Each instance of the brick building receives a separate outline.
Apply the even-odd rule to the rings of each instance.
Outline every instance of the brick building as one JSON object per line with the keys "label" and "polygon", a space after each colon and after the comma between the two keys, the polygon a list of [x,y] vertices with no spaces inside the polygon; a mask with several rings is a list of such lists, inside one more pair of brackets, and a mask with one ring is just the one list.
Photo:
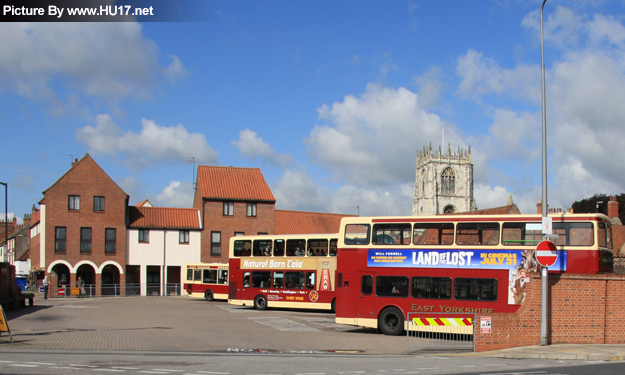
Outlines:
{"label": "brick building", "polygon": [[229,239],[234,235],[275,234],[275,199],[259,168],[220,167],[199,165],[197,172],[197,184],[195,192],[193,207],[200,210],[202,218],[202,235],[201,262],[216,262],[227,263],[229,255]]}
{"label": "brick building", "polygon": [[104,171],[87,153],[80,161],[76,159],[69,171],[43,192],[44,198],[40,201],[39,220],[35,224],[39,229],[38,249],[31,248],[31,254],[38,263],[31,266],[46,270],[52,289],[75,285],[77,276],[81,276],[87,285],[101,285],[101,290],[89,290],[95,294],[116,294],[120,291],[116,286],[107,289],[106,285],[115,285],[123,287],[126,259],[126,227],[128,222],[127,211],[129,197]]}
{"label": "brick building", "polygon": [[347,215],[294,211],[276,210],[274,197],[259,168],[198,166],[193,208],[174,208],[154,207],[147,201],[128,207],[129,197],[87,153],[82,159],[75,161],[67,172],[45,191],[38,210],[34,205],[29,218],[29,248],[27,254],[31,261],[31,280],[39,286],[44,276],[49,276],[53,295],[65,287],[75,286],[77,277],[81,276],[89,288],[88,292],[97,295],[112,295],[125,294],[129,289],[138,294],[171,294],[169,288],[183,283],[181,269],[184,263],[213,262],[228,263],[229,239],[236,234],[337,233],[341,218]]}

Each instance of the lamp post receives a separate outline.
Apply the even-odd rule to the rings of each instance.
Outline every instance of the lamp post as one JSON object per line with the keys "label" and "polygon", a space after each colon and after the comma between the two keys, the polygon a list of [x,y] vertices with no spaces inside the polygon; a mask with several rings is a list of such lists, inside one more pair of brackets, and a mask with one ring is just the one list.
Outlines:
{"label": "lamp post", "polygon": [[6,183],[0,182],[1,185],[4,185],[5,189],[5,245],[8,250],[8,183]]}
{"label": "lamp post", "polygon": [[[548,215],[547,186],[547,159],[546,128],[546,101],[545,78],[544,46],[543,23],[543,12],[545,4],[547,0],[544,0],[541,9],[541,26],[540,30],[541,36],[541,49],[542,65],[541,69],[542,89],[542,178],[542,213],[543,223],[545,222]],[[548,267],[541,267],[541,336],[540,345],[548,345]],[[545,234],[545,225],[543,224],[543,240],[548,238]]]}

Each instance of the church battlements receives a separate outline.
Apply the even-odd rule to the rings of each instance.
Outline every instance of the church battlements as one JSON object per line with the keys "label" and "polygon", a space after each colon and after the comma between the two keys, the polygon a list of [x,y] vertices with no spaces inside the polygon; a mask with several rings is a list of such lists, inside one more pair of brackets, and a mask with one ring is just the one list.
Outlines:
{"label": "church battlements", "polygon": [[471,149],[469,145],[468,150],[463,150],[459,146],[457,152],[452,153],[450,144],[448,144],[448,148],[446,153],[441,152],[443,147],[439,146],[438,150],[435,154],[432,149],[432,145],[430,142],[429,148],[424,146],[422,151],[417,151],[417,168],[419,168],[430,162],[453,162],[460,164],[471,163]]}

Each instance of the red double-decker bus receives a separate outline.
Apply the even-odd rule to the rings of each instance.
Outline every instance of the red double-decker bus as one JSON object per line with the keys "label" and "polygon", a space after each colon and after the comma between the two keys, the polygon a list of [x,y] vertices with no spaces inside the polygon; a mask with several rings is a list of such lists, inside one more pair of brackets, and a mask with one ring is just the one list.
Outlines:
{"label": "red double-decker bus", "polygon": [[[386,334],[398,335],[406,328],[406,317],[409,312],[447,313],[472,313],[515,312],[524,300],[524,285],[530,281],[527,272],[536,272],[539,268],[534,255],[536,246],[542,239],[542,219],[540,215],[441,215],[428,217],[351,217],[342,219],[339,237],[337,272],[337,296],[336,323],[376,328]],[[600,214],[550,214],[559,257],[557,263],[548,269],[552,272],[594,273],[612,272],[613,261],[611,224],[607,217]]]}
{"label": "red double-decker bus", "polygon": [[337,246],[337,234],[307,234],[303,235],[277,235],[235,236],[230,239],[230,285],[229,304],[251,306],[263,310],[269,307],[334,310],[336,302],[335,289],[336,256]]}
{"label": "red double-decker bus", "polygon": [[197,298],[203,298],[210,302],[215,299],[222,300],[227,300],[229,289],[228,264],[220,263],[197,263],[195,264],[185,264],[186,278],[184,285],[184,292],[186,296]]}

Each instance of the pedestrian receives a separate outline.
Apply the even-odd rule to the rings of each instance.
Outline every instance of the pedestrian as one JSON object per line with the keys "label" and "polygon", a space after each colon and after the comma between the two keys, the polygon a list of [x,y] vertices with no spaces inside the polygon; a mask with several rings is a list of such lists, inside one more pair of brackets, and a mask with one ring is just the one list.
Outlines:
{"label": "pedestrian", "polygon": [[44,290],[44,299],[47,299],[48,293],[49,284],[47,276],[45,276],[42,283]]}
{"label": "pedestrian", "polygon": [[79,276],[77,279],[76,286],[77,286],[79,290],[79,294],[82,298],[82,295],[86,294],[84,287],[84,280]]}

